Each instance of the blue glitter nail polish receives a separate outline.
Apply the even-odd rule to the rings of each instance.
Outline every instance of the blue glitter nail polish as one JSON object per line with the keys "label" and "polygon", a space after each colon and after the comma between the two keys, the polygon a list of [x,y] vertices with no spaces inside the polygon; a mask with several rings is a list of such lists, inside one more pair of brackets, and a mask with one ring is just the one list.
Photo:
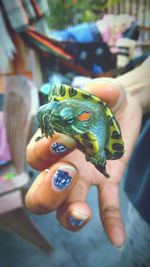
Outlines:
{"label": "blue glitter nail polish", "polygon": [[69,214],[68,218],[71,225],[77,227],[81,227],[79,226],[84,225],[82,224],[86,221],[82,220],[78,220],[73,217],[70,215]]}
{"label": "blue glitter nail polish", "polygon": [[68,150],[63,144],[55,143],[54,143],[51,147],[53,151],[53,152],[58,153],[63,153],[68,151]]}
{"label": "blue glitter nail polish", "polygon": [[54,184],[57,189],[62,190],[66,189],[71,183],[72,179],[71,175],[70,177],[67,171],[59,170],[58,169],[54,177],[53,178]]}

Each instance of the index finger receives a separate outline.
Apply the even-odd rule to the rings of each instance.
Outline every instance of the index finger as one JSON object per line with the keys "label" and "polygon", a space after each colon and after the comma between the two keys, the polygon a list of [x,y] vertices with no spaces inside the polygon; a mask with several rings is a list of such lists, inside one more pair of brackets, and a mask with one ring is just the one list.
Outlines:
{"label": "index finger", "polygon": [[58,160],[60,159],[75,149],[76,145],[76,142],[70,137],[63,134],[57,134],[59,133],[54,134],[52,138],[50,137],[48,138],[44,137],[37,141],[36,142],[37,137],[41,136],[41,131],[39,128],[38,130],[34,135],[29,143],[27,147],[26,154],[26,158],[28,163],[34,168],[39,171],[41,171],[47,168]]}

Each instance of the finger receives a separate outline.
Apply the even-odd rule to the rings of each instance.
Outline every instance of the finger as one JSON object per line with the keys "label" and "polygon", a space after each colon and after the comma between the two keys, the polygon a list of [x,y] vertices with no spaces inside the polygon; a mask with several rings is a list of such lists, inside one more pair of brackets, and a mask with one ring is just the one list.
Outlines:
{"label": "finger", "polygon": [[86,202],[86,199],[89,192],[89,186],[86,180],[82,179],[82,177],[80,177],[77,182],[74,186],[63,205],[60,206],[57,212],[57,218],[65,228],[66,228],[73,231],[77,231],[81,229],[84,225],[88,223],[92,216],[92,213],[90,208]]}
{"label": "finger", "polygon": [[63,134],[55,134],[52,138],[48,138],[44,137],[37,141],[36,142],[37,137],[41,136],[41,132],[42,131],[38,130],[31,140],[27,147],[26,158],[27,158],[27,162],[34,168],[40,171],[43,170],[72,151],[76,146],[76,142],[69,136],[67,136]]}
{"label": "finger", "polygon": [[90,208],[86,202],[81,202],[77,201],[79,202],[66,203],[58,210],[57,214],[57,218],[64,227],[69,230],[74,231],[78,231],[86,225],[91,218],[92,216],[92,212]]}
{"label": "finger", "polygon": [[94,79],[85,86],[85,90],[89,91],[97,96],[107,103],[109,107],[113,108],[113,112],[114,110],[115,112],[121,108],[126,102],[126,97],[124,89],[120,83],[116,79],[110,78],[97,78],[95,79]]}
{"label": "finger", "polygon": [[51,167],[51,168],[44,171],[39,174],[39,175],[32,185],[27,194],[25,200],[26,206],[30,209],[35,213],[42,214],[47,213],[56,209],[64,202],[68,195],[70,191],[73,187],[77,181],[78,177],[78,172],[74,166],[65,162],[59,162]]}
{"label": "finger", "polygon": [[99,199],[100,213],[104,228],[109,238],[115,247],[122,247],[125,241],[125,235],[124,228],[120,212],[119,201],[119,195],[118,188],[117,184],[108,183],[110,184],[105,183],[105,185],[99,189]]}

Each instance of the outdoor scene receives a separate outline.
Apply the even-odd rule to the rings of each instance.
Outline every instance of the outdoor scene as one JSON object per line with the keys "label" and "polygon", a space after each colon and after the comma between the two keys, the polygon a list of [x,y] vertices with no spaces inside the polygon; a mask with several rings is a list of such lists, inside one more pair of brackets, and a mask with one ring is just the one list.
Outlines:
{"label": "outdoor scene", "polygon": [[0,0],[0,267],[145,267],[150,267],[150,212],[149,208],[150,168],[150,78],[150,0],[89,0],[85,1],[71,0]]}

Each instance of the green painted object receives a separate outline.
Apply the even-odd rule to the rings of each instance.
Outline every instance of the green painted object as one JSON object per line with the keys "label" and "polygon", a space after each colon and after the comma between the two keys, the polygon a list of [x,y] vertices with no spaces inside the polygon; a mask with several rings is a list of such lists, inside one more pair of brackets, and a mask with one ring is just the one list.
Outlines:
{"label": "green painted object", "polygon": [[38,123],[40,128],[42,132],[42,136],[51,137],[53,136],[54,132],[63,133],[71,136],[75,140],[77,144],[77,148],[82,151],[85,155],[87,160],[94,164],[97,169],[107,177],[109,177],[106,168],[106,160],[113,160],[121,158],[124,153],[124,144],[122,139],[121,132],[119,125],[114,115],[108,106],[102,100],[86,91],[81,89],[73,88],[67,85],[61,84],[50,84],[49,94],[48,99],[48,103],[40,107],[38,113]]}

